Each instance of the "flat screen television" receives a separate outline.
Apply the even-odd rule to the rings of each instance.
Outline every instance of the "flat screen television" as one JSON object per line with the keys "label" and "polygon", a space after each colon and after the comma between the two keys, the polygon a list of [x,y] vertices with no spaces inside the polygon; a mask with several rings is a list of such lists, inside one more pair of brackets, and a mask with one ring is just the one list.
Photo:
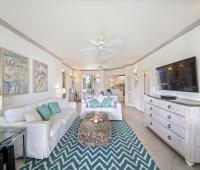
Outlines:
{"label": "flat screen television", "polygon": [[196,63],[196,57],[192,57],[190,58],[173,63],[156,68],[156,71],[159,85],[159,89],[162,90],[180,91],[187,92],[197,92],[199,91],[198,86],[197,72]]}

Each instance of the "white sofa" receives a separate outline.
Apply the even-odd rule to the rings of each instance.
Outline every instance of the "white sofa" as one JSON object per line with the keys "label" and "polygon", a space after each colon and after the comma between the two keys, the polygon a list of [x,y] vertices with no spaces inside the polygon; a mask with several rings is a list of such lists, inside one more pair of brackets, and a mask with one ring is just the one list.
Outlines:
{"label": "white sofa", "polygon": [[[117,98],[117,96],[111,96],[112,99],[113,97],[113,105],[112,103],[111,107],[97,107],[95,108],[88,106],[88,104],[87,100],[90,100],[91,98],[86,100],[86,102],[82,102],[81,105],[81,110],[80,114],[82,118],[83,117],[89,112],[103,112],[108,114],[109,121],[110,120],[122,120],[122,114],[121,107],[121,103],[118,103]],[[92,97],[95,98],[101,103],[106,96],[100,96],[96,97]]]}
{"label": "white sofa", "polygon": [[[0,119],[0,127],[25,127],[27,128],[26,147],[27,156],[30,157],[34,158],[41,159],[47,158],[58,143],[61,138],[67,131],[69,129],[73,122],[76,118],[78,114],[77,115],[76,103],[72,102],[68,102],[66,99],[62,99],[54,98],[53,99],[49,99],[35,104],[17,108],[9,109],[4,112],[4,117],[3,115]],[[31,109],[36,109],[37,106],[44,104],[48,104],[48,102],[52,102],[53,101],[57,101],[61,109],[61,113],[57,113],[50,117],[51,118],[47,121],[42,121],[41,118],[37,119],[36,121],[28,121],[28,123],[25,119],[28,115],[30,120],[31,120],[30,115],[31,114],[33,114],[28,111]]]}

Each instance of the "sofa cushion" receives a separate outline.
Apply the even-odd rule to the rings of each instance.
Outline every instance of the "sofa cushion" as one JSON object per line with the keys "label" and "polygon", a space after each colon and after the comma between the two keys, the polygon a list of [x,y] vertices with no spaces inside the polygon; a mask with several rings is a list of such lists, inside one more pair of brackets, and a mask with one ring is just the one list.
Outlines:
{"label": "sofa cushion", "polygon": [[104,98],[104,99],[101,104],[102,107],[111,107],[112,101],[112,99],[110,98]]}
{"label": "sofa cushion", "polygon": [[95,108],[101,106],[99,102],[95,97],[94,99],[90,100],[89,103],[91,107]]}
{"label": "sofa cushion", "polygon": [[48,106],[44,104],[43,105],[37,108],[37,109],[41,116],[43,120],[49,120],[49,118],[53,115]]}
{"label": "sofa cushion", "polygon": [[42,121],[42,119],[40,115],[36,110],[34,107],[29,106],[27,107],[26,107],[25,111],[26,109],[25,116],[25,121],[29,122],[36,121]]}
{"label": "sofa cushion", "polygon": [[25,108],[23,107],[19,107],[21,108],[15,108],[6,110],[4,113],[4,117],[6,122],[20,122],[25,121]]}
{"label": "sofa cushion", "polygon": [[53,114],[58,113],[62,112],[61,111],[59,104],[56,102],[50,102],[52,103],[48,103],[48,106],[51,111]]}
{"label": "sofa cushion", "polygon": [[92,108],[94,107],[88,107],[83,111],[86,112],[101,112],[102,111],[102,107]]}
{"label": "sofa cushion", "polygon": [[74,108],[70,108],[70,107],[66,109],[64,109],[60,112],[62,113],[60,113],[53,115],[51,119],[57,118],[55,119],[61,119],[62,120],[64,124],[68,123],[68,121],[72,116],[73,118],[73,114],[76,114],[76,109]]}
{"label": "sofa cushion", "polygon": [[117,112],[116,108],[114,107],[106,107],[104,108],[103,106],[101,111],[103,112],[110,113]]}
{"label": "sofa cushion", "polygon": [[99,96],[95,98],[100,102],[98,103],[102,103],[104,99],[104,98],[108,98],[104,96]]}
{"label": "sofa cushion", "polygon": [[62,120],[52,116],[49,120],[50,124],[50,137],[56,136],[54,135],[60,133],[58,131],[62,128],[63,124]]}

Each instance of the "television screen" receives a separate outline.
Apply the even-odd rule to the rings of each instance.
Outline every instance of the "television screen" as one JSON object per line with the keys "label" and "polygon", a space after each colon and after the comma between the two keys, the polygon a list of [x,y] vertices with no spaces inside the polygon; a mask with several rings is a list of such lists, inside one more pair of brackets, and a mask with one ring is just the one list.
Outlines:
{"label": "television screen", "polygon": [[160,67],[156,68],[157,76],[158,74],[159,85],[159,89],[162,90],[182,91],[187,92],[198,92],[198,82],[197,78],[196,61],[196,57],[192,57],[187,59],[170,64]]}

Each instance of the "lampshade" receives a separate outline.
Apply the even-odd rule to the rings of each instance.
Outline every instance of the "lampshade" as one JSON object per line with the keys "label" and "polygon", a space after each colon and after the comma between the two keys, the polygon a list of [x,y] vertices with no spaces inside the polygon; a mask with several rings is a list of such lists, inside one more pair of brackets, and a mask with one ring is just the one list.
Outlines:
{"label": "lampshade", "polygon": [[2,96],[0,94],[0,110],[2,110]]}
{"label": "lampshade", "polygon": [[66,93],[66,89],[64,88],[57,88],[56,91],[57,96],[58,95],[62,95]]}

